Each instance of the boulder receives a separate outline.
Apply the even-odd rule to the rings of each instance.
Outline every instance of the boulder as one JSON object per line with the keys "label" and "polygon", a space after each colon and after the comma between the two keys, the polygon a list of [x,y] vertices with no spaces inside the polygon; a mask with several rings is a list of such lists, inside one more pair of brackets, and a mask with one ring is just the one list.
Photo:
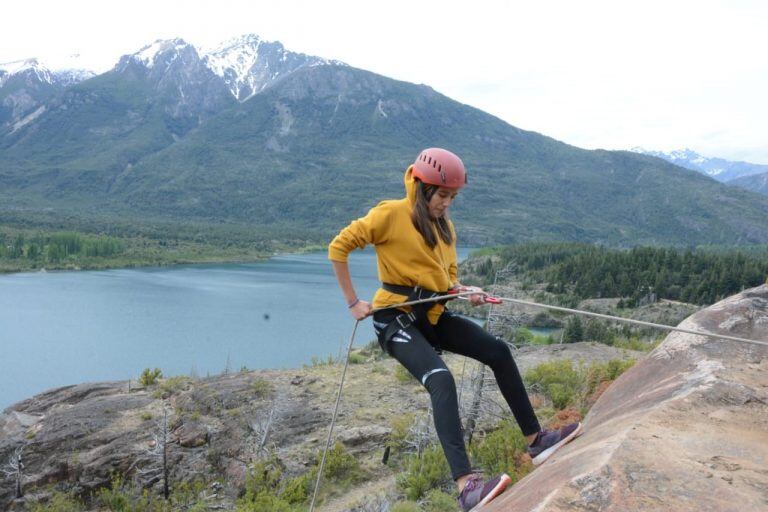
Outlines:
{"label": "boulder", "polygon": [[[597,401],[585,419],[585,433],[574,441],[484,509],[488,511],[646,511],[768,511],[768,345],[738,342],[674,332],[647,357],[622,375]],[[696,313],[681,323],[681,327],[759,340],[768,341],[768,286],[761,286],[738,294]]]}

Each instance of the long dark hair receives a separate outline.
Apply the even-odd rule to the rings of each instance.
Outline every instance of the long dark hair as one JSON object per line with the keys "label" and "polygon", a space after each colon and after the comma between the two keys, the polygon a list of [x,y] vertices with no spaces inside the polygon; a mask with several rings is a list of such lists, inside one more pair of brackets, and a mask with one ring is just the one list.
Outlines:
{"label": "long dark hair", "polygon": [[436,232],[447,245],[452,244],[453,238],[447,213],[436,219],[430,218],[428,207],[428,203],[440,187],[424,183],[416,179],[416,201],[411,215],[412,223],[422,236],[428,246],[432,249],[437,245],[437,241]]}

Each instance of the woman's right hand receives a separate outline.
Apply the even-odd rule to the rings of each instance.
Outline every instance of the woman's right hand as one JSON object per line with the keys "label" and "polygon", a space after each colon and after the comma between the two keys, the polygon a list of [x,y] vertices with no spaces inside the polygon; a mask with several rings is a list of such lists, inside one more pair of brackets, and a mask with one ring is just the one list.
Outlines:
{"label": "woman's right hand", "polygon": [[363,300],[359,300],[356,304],[349,309],[350,313],[355,319],[359,321],[364,319],[372,313],[372,307],[370,303]]}

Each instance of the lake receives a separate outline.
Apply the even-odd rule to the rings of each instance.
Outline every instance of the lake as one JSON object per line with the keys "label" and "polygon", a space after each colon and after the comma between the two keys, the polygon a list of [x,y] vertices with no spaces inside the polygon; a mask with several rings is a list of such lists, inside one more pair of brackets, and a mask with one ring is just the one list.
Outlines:
{"label": "lake", "polygon": [[[144,368],[160,368],[165,376],[194,374],[204,376],[229,370],[300,367],[316,358],[336,357],[347,342],[355,323],[346,307],[325,252],[296,255],[281,255],[262,262],[241,264],[184,265],[176,267],[24,273],[0,276],[0,410],[18,401],[51,388],[84,382],[136,379]],[[358,295],[370,299],[378,286],[374,250],[354,251],[350,258],[350,269]],[[364,321],[358,329],[355,345],[361,346],[375,339],[371,321]],[[472,249],[459,248],[459,258],[463,260]]]}

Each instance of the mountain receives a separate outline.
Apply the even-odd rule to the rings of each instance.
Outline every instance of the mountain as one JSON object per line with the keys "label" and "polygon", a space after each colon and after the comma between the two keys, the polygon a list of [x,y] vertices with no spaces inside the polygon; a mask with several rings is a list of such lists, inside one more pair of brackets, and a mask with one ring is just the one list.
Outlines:
{"label": "mountain", "polygon": [[297,53],[286,50],[281,43],[263,41],[258,36],[251,34],[228,40],[204,55],[204,61],[207,67],[224,80],[231,92],[238,101],[246,101],[279,78],[302,67],[330,64],[343,65],[343,63]]}
{"label": "mountain", "polygon": [[0,64],[0,131],[16,131],[42,114],[45,109],[43,104],[65,88],[95,76],[93,72],[83,69],[70,67],[56,68],[48,66],[33,58],[24,60]]}
{"label": "mountain", "polygon": [[759,243],[768,241],[768,200],[760,195],[725,186],[696,173],[649,156],[620,151],[586,151],[513,126],[489,114],[450,99],[427,86],[398,81],[333,61],[287,53],[281,46],[246,37],[205,53],[181,40],[159,41],[123,58],[112,71],[71,86],[48,101],[41,115],[18,130],[0,132],[0,199],[7,210],[48,211],[57,216],[76,214],[86,217],[161,219],[184,223],[202,221],[304,231],[321,242],[382,199],[403,196],[402,173],[422,147],[445,146],[460,154],[469,169],[469,184],[452,208],[462,244],[477,244],[538,240],[590,241],[614,245],[654,244]]}
{"label": "mountain", "polygon": [[768,195],[768,172],[760,174],[756,174],[733,179],[728,182],[728,184],[740,187],[750,191],[757,192],[764,195]]}
{"label": "mountain", "polygon": [[764,165],[738,161],[731,161],[719,158],[711,158],[705,157],[689,149],[676,150],[670,152],[650,151],[636,146],[631,151],[639,153],[659,157],[676,165],[700,172],[721,182],[726,183],[737,178],[768,172],[768,165]]}

